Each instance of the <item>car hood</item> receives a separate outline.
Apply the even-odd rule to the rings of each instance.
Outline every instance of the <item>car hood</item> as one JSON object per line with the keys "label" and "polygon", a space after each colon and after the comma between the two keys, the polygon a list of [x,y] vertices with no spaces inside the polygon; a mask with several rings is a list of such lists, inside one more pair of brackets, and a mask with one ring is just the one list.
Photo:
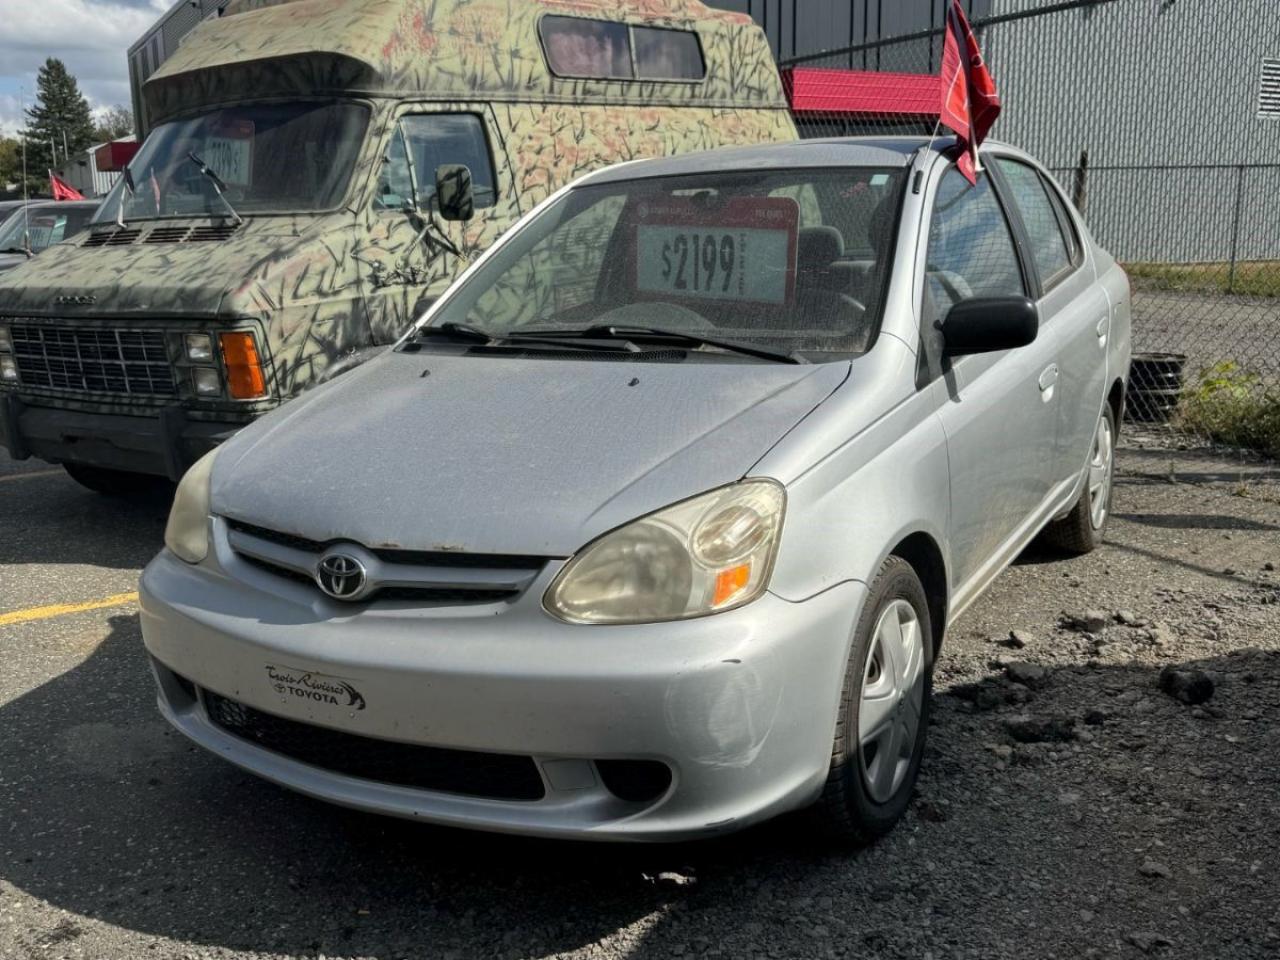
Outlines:
{"label": "car hood", "polygon": [[0,271],[6,271],[26,263],[30,258],[23,254],[0,254]]}
{"label": "car hood", "polygon": [[743,477],[774,444],[835,390],[849,374],[848,362],[812,365],[694,362],[672,364],[453,356],[390,352],[247,427],[221,449],[214,465],[211,496],[215,514],[319,541],[350,540],[371,547],[568,557],[601,533],[664,506]]}

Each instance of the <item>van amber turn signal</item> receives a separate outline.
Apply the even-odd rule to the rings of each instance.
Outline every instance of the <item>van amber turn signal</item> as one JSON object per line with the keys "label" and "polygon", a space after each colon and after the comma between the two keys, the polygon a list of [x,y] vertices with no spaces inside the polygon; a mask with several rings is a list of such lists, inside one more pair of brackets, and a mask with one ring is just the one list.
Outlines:
{"label": "van amber turn signal", "polygon": [[266,396],[265,379],[254,336],[251,332],[229,332],[220,334],[220,340],[226,372],[228,390],[231,398],[243,400],[260,398]]}

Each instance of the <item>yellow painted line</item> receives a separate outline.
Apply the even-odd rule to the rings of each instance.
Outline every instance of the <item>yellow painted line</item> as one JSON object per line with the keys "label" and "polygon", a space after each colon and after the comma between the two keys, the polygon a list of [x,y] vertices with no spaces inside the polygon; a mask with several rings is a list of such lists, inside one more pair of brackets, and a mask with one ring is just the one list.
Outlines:
{"label": "yellow painted line", "polygon": [[58,475],[65,475],[64,471],[60,469],[53,470],[45,470],[21,472],[0,476],[0,483],[9,481],[47,477]]}
{"label": "yellow painted line", "polygon": [[131,592],[77,604],[60,604],[40,607],[0,614],[0,627],[52,618],[76,613],[131,605],[137,601],[139,595],[135,592]]}

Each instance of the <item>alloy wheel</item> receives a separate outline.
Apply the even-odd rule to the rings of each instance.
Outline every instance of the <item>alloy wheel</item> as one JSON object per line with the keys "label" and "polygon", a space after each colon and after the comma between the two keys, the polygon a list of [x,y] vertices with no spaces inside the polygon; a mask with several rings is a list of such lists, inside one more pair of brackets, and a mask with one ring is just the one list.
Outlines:
{"label": "alloy wheel", "polygon": [[1100,418],[1095,437],[1089,469],[1089,509],[1092,526],[1096,530],[1100,529],[1106,521],[1108,514],[1114,468],[1114,438],[1110,419],[1105,415]]}

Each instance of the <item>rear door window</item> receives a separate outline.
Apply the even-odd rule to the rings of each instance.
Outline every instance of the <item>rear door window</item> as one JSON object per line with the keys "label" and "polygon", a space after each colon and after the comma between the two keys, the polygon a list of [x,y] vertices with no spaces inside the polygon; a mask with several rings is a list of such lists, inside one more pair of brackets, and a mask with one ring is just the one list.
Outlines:
{"label": "rear door window", "polygon": [[1001,156],[996,162],[1007,183],[1029,239],[1033,258],[1044,289],[1049,289],[1071,272],[1074,258],[1071,246],[1063,232],[1063,220],[1054,206],[1045,183],[1038,172],[1030,166]]}
{"label": "rear door window", "polygon": [[980,173],[977,185],[973,186],[952,167],[941,180],[931,222],[927,256],[927,291],[932,303],[935,318],[943,318],[955,303],[974,298],[1026,296],[1027,290],[1009,224],[987,176]]}
{"label": "rear door window", "polygon": [[699,41],[695,32],[643,27],[632,27],[636,76],[641,79],[697,81],[705,77],[705,66]]}

